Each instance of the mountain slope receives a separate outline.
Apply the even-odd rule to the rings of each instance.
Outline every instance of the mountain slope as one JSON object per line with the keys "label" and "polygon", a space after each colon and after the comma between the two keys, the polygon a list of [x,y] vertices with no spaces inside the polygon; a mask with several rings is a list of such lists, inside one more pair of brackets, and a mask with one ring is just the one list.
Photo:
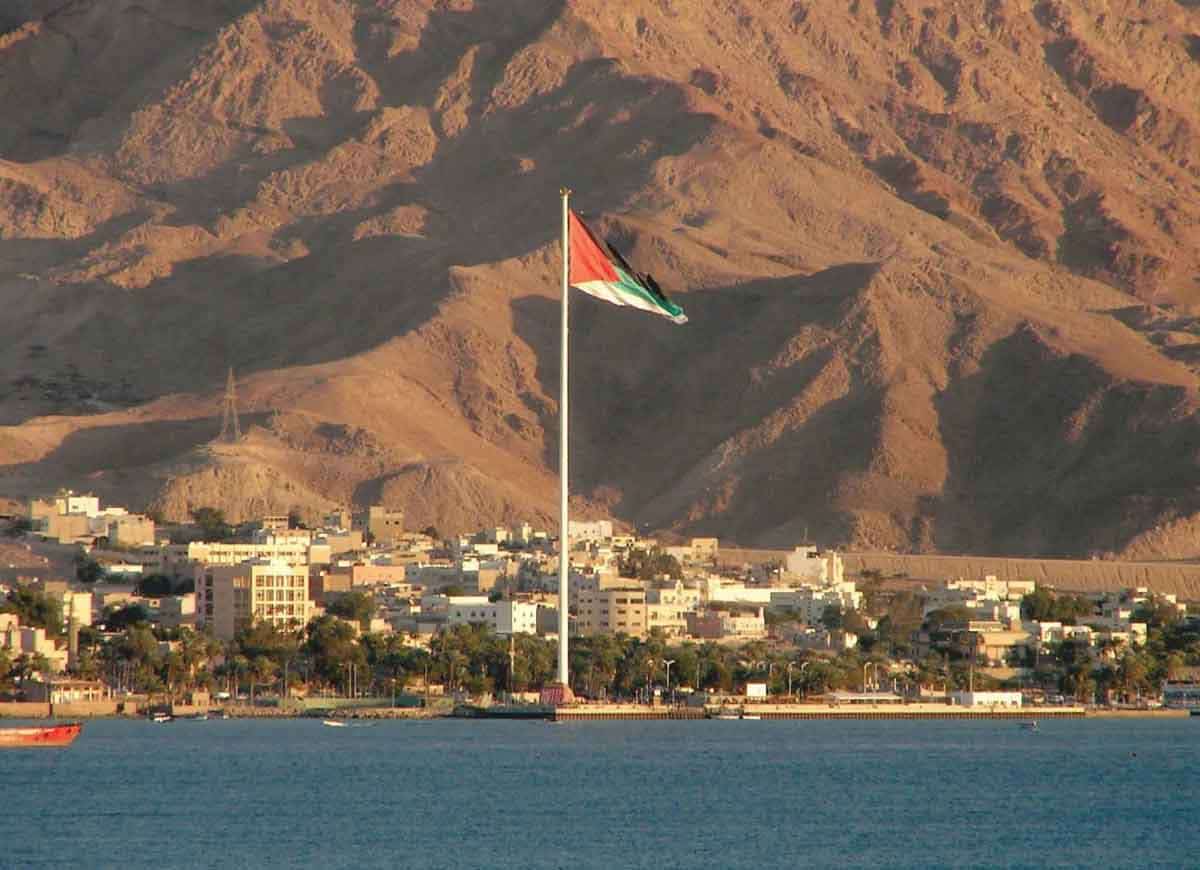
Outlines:
{"label": "mountain slope", "polygon": [[[553,523],[557,445],[557,189],[569,183],[575,207],[676,294],[693,321],[684,329],[581,297],[574,305],[572,486],[582,511],[609,512],[630,523],[781,546],[808,536],[865,546],[1048,554],[1133,551],[1187,557],[1197,504],[1195,367],[1199,362],[1200,139],[1200,12],[1173,0],[949,3],[680,2],[351,0],[228,0],[198,8],[183,0],[21,2],[0,19],[0,100],[11,123],[0,134],[0,341],[0,496],[74,484],[176,515],[215,502],[234,515],[383,499],[447,530],[526,516]],[[216,446],[224,372],[237,368],[245,439]]]}

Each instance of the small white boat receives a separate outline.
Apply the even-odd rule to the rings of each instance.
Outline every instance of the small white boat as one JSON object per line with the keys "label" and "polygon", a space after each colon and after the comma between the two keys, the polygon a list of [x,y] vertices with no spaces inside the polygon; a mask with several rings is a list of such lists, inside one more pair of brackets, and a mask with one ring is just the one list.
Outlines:
{"label": "small white boat", "polygon": [[760,720],[761,716],[754,714],[742,714],[739,718],[743,720]]}
{"label": "small white boat", "polygon": [[155,723],[166,723],[174,721],[174,717],[168,714],[156,714],[151,717],[151,721]]}
{"label": "small white boat", "polygon": [[348,723],[341,721],[325,719],[326,720],[322,720],[322,724],[329,727],[334,727],[343,728],[348,727]]}

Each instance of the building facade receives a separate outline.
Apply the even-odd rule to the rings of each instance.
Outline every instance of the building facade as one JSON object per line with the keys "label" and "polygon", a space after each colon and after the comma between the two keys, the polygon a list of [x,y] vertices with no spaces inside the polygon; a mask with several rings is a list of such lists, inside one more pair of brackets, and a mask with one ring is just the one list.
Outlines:
{"label": "building facade", "polygon": [[519,601],[498,601],[485,604],[468,604],[450,603],[447,609],[447,623],[451,625],[460,624],[480,624],[488,626],[495,634],[507,636],[513,634],[537,634],[538,622],[538,604]]}
{"label": "building facade", "polygon": [[377,544],[386,545],[393,545],[404,535],[404,511],[391,511],[379,505],[369,506],[366,521],[367,530]]}
{"label": "building facade", "polygon": [[647,591],[641,586],[624,585],[604,588],[582,588],[576,601],[577,611],[576,632],[581,635],[608,634],[624,634],[635,637],[643,637],[647,632]]}
{"label": "building facade", "polygon": [[196,581],[196,623],[199,628],[209,627],[217,638],[230,641],[240,629],[257,622],[267,622],[284,629],[304,626],[309,620],[313,611],[308,591],[308,569],[279,560],[255,560],[236,565],[208,565],[198,571]]}

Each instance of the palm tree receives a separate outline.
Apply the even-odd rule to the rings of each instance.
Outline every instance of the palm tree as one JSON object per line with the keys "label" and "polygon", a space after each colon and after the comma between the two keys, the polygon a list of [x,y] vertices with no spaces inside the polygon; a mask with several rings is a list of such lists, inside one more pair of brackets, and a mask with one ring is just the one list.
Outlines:
{"label": "palm tree", "polygon": [[275,674],[275,664],[268,656],[257,656],[249,662],[249,671],[251,679],[251,705],[255,705],[255,687],[258,682],[269,683]]}
{"label": "palm tree", "polygon": [[233,691],[231,693],[235,699],[239,696],[243,676],[249,672],[250,668],[250,661],[244,656],[239,654],[234,656],[229,661],[230,671],[234,681]]}

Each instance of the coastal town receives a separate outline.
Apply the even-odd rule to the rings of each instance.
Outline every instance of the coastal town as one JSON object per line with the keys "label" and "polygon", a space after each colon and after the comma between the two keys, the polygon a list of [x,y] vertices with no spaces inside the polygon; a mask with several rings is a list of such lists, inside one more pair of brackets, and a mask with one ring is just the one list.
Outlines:
{"label": "coastal town", "polygon": [[[8,715],[299,715],[514,715],[545,702],[542,692],[553,680],[558,617],[558,538],[527,523],[444,536],[436,528],[408,529],[403,511],[381,506],[339,511],[309,523],[295,512],[231,526],[217,509],[196,507],[187,523],[168,523],[74,491],[31,500],[24,513],[7,518],[2,540],[7,555],[0,585],[0,713]],[[842,554],[806,544],[749,559],[712,537],[667,542],[627,533],[608,519],[570,522],[570,675],[576,715],[605,710],[631,716],[744,715],[753,708],[777,715],[941,713],[1022,715],[1111,710],[1187,709],[1200,701],[1200,618],[1175,596],[1139,588],[1090,593],[1061,593],[1030,580],[978,576],[930,582],[868,570],[850,573]]]}

